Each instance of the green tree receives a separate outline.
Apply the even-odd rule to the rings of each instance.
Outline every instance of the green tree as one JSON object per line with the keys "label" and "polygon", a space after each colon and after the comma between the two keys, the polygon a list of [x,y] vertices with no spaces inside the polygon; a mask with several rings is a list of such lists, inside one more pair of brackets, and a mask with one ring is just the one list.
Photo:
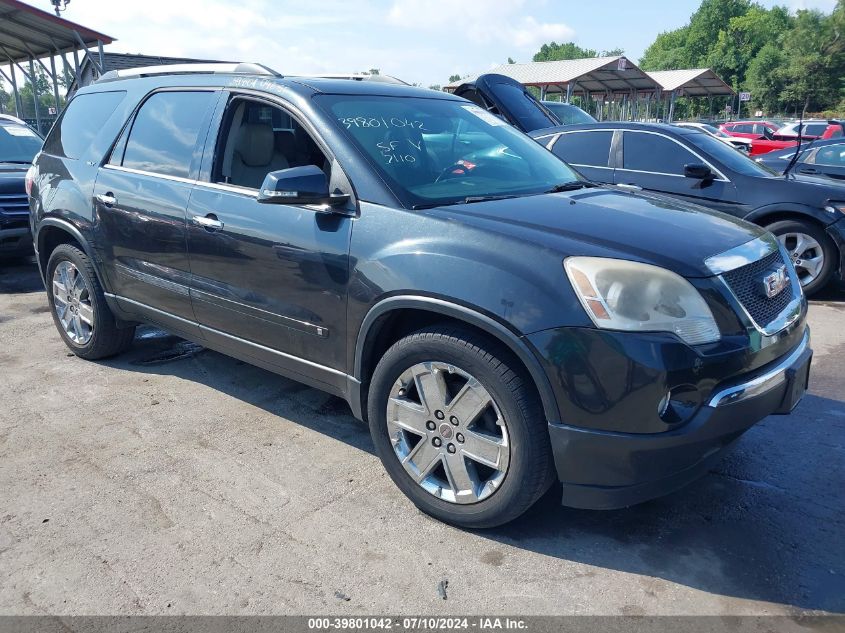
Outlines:
{"label": "green tree", "polygon": [[778,112],[781,107],[781,94],[785,86],[786,77],[783,71],[786,62],[783,52],[778,44],[771,43],[765,45],[757,54],[755,58],[749,63],[746,78],[744,84],[752,94],[753,105],[758,108],[770,113]]}
{"label": "green tree", "polygon": [[651,71],[689,68],[693,66],[687,46],[689,27],[685,26],[675,30],[660,33],[655,40],[645,51],[643,56],[640,60],[639,65],[643,70]]}
{"label": "green tree", "polygon": [[438,84],[433,84],[428,86],[429,90],[440,91],[442,90],[442,87]]}
{"label": "green tree", "polygon": [[604,50],[599,53],[599,57],[613,57],[620,56],[624,55],[624,49],[620,48],[613,48],[615,49]]}
{"label": "green tree", "polygon": [[458,74],[454,74],[449,77],[449,83],[453,83],[461,80],[462,76]]}
{"label": "green tree", "polygon": [[842,76],[841,56],[836,53],[838,35],[834,31],[834,19],[818,11],[801,10],[796,13],[794,27],[787,33],[783,43],[784,56],[787,62],[784,71],[785,81],[781,96],[782,101],[799,109],[804,113],[811,109],[825,109],[838,100],[841,94]]}
{"label": "green tree", "polygon": [[508,57],[507,62],[509,64],[514,64],[517,62],[510,57]]}
{"label": "green tree", "polygon": [[582,48],[574,43],[570,42],[558,44],[554,41],[548,44],[543,44],[540,49],[533,57],[533,61],[537,62],[544,61],[553,61],[574,59],[591,58],[596,57],[597,53],[595,50]]}

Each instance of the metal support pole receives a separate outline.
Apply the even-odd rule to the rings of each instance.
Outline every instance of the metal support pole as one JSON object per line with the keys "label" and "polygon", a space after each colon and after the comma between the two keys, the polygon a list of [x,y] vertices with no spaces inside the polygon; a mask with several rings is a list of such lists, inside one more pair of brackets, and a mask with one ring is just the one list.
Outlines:
{"label": "metal support pole", "polygon": [[43,135],[44,133],[42,129],[37,79],[35,69],[34,60],[30,57],[29,59],[30,81],[32,88],[36,122],[36,128],[39,133]]}
{"label": "metal support pole", "polygon": [[566,102],[567,104],[571,103],[571,99],[573,90],[573,84],[574,83],[570,82],[567,84],[566,97]]}
{"label": "metal support pole", "polygon": [[61,106],[59,97],[59,93],[57,76],[56,69],[55,58],[52,54],[50,57],[50,64],[52,71],[53,87],[55,104],[56,118],[61,112]]}
{"label": "metal support pole", "polygon": [[9,65],[11,82],[15,104],[15,115],[19,118],[23,118],[21,97],[18,90],[14,66],[10,59]]}
{"label": "metal support pole", "polygon": [[99,61],[100,73],[102,76],[104,67],[105,67],[104,62],[104,55],[103,44],[102,40],[97,39],[97,44],[98,45]]}
{"label": "metal support pole", "polygon": [[672,91],[670,98],[668,118],[667,122],[671,123],[673,121],[675,101],[676,99],[676,91]]}

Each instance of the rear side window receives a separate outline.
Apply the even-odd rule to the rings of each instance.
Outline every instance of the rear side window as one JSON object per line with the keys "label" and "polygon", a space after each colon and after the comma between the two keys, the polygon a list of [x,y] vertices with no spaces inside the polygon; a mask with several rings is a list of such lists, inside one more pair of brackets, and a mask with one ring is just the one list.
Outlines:
{"label": "rear side window", "polygon": [[566,162],[575,165],[581,165],[603,167],[607,167],[613,132],[611,131],[597,131],[593,132],[574,132],[561,135],[552,148],[553,153]]}
{"label": "rear side window", "polygon": [[845,167],[845,145],[841,144],[836,144],[820,148],[817,153],[813,162],[819,165],[841,167]]}
{"label": "rear side window", "polygon": [[132,125],[123,154],[122,167],[165,175],[187,178],[191,172],[191,165],[195,158],[195,152],[199,151],[197,140],[206,119],[205,115],[215,96],[214,92],[161,92],[153,95],[143,103]]}
{"label": "rear side window", "polygon": [[80,158],[89,147],[108,119],[127,94],[123,91],[84,94],[79,95],[72,99],[65,110],[59,124],[52,130],[44,144],[44,151],[49,154],[74,159]]}
{"label": "rear side window", "polygon": [[[802,134],[809,136],[821,136],[826,130],[829,125],[826,122],[822,123],[813,123],[805,124]],[[797,132],[797,126],[796,128],[796,134]]]}
{"label": "rear side window", "polygon": [[[679,144],[668,138],[654,134],[625,131],[623,142],[623,168],[629,170],[676,175],[683,175],[685,164],[701,162],[690,152]],[[701,132],[701,137],[708,136]],[[712,139],[718,143],[723,142]]]}

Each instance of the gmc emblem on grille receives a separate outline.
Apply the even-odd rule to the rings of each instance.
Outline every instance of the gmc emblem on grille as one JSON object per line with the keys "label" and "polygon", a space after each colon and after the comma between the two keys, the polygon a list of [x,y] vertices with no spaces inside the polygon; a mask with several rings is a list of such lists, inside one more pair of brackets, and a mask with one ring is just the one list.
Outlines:
{"label": "gmc emblem on grille", "polygon": [[763,294],[768,298],[773,298],[782,292],[790,284],[790,279],[787,274],[785,265],[781,265],[780,267],[766,275],[762,281],[762,286]]}

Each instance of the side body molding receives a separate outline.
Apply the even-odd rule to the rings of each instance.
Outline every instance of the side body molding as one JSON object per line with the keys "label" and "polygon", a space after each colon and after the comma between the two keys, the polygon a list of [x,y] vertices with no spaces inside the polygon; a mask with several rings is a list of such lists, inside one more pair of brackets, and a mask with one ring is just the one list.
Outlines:
{"label": "side body molding", "polygon": [[[355,386],[360,391],[363,379],[362,370],[365,347],[370,329],[380,317],[394,310],[413,308],[437,313],[460,320],[483,330],[503,343],[517,356],[527,369],[538,390],[547,421],[552,422],[558,421],[559,414],[551,385],[539,362],[523,339],[499,322],[481,313],[456,303],[432,297],[417,295],[396,295],[384,299],[375,304],[365,316],[357,336],[354,360],[353,378]],[[351,393],[350,402],[356,417],[361,417],[362,401],[361,394]]]}

